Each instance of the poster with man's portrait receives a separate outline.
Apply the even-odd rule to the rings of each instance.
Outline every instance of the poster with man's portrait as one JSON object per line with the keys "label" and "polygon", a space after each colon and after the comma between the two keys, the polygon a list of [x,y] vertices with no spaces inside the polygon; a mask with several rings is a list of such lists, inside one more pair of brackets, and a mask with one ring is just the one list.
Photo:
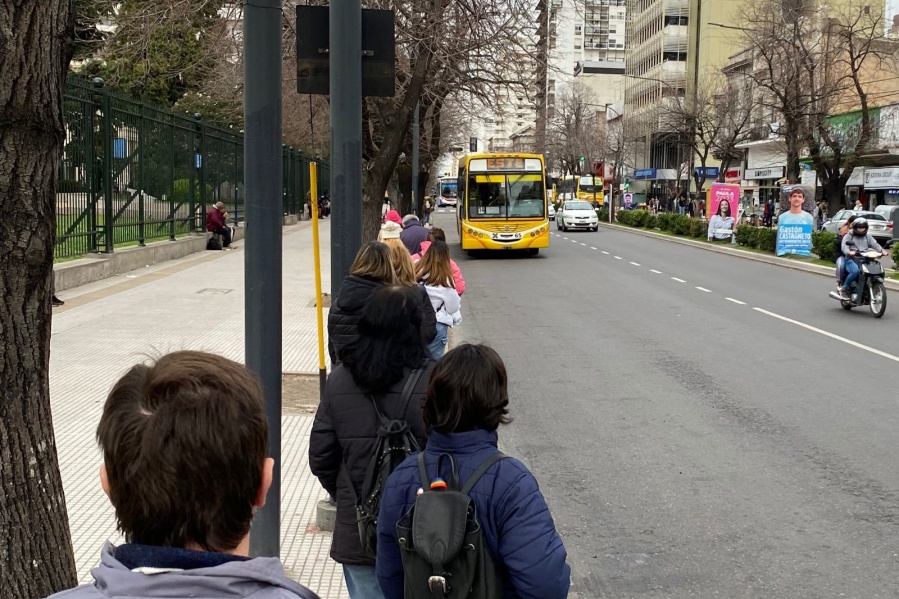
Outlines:
{"label": "poster with man's portrait", "polygon": [[782,187],[781,192],[780,206],[781,210],[778,219],[776,252],[778,256],[793,254],[810,256],[812,247],[812,234],[815,229],[813,213],[814,209],[814,194],[811,188],[801,185],[788,185]]}

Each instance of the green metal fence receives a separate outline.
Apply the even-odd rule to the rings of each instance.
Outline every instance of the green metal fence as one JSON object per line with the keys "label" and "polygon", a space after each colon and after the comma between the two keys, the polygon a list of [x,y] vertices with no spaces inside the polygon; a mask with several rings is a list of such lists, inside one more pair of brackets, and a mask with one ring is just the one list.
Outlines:
{"label": "green metal fence", "polygon": [[[57,233],[55,258],[71,258],[99,252],[110,252],[119,247],[175,238],[179,235],[204,231],[206,210],[219,200],[225,204],[229,221],[238,222],[244,219],[243,136],[241,132],[203,120],[200,115],[188,115],[144,103],[108,88],[98,81],[69,76],[64,101],[66,137],[56,199]],[[286,145],[283,149],[283,214],[303,215],[309,185],[309,158]],[[327,164],[320,164],[320,180],[327,181],[329,168]]]}

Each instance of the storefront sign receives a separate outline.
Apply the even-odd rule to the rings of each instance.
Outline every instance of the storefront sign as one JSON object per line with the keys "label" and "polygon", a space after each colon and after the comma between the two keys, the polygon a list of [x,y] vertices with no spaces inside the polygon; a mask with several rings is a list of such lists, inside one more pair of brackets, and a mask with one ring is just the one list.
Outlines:
{"label": "storefront sign", "polygon": [[720,171],[719,167],[704,167],[706,168],[696,167],[695,172],[696,176],[700,178],[711,179],[717,179],[719,175]]}
{"label": "storefront sign", "polygon": [[634,175],[635,179],[642,180],[646,180],[655,179],[656,175],[656,169],[652,168],[648,169],[639,169],[635,171]]}
{"label": "storefront sign", "polygon": [[781,179],[784,175],[785,167],[769,167],[763,168],[747,169],[745,179],[750,180]]}
{"label": "storefront sign", "polygon": [[886,168],[866,168],[864,175],[864,185],[866,189],[885,189],[895,187],[899,187],[899,167],[888,167]]}
{"label": "storefront sign", "polygon": [[733,168],[725,170],[725,183],[735,184],[739,184],[743,178],[743,172],[742,168]]}

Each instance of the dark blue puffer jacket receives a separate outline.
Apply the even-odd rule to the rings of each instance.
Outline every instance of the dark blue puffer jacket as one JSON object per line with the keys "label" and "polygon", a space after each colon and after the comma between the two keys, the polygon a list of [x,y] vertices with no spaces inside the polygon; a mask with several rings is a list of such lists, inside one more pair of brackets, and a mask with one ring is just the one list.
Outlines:
{"label": "dark blue puffer jacket", "polygon": [[[567,554],[536,480],[527,468],[516,459],[505,459],[492,466],[471,491],[470,495],[476,503],[479,521],[485,532],[485,542],[492,554],[507,570],[504,599],[557,599],[567,597],[570,583],[570,568],[566,562]],[[403,572],[395,525],[411,507],[421,484],[417,467],[417,453],[401,464],[390,476],[380,506],[376,568],[379,583],[387,599],[403,599]],[[497,451],[497,433],[480,430],[458,433],[448,436],[432,430],[425,450],[428,472],[433,474],[438,456],[442,453],[452,453],[458,466],[460,481],[464,484],[482,462]],[[440,473],[446,478],[450,473]]]}

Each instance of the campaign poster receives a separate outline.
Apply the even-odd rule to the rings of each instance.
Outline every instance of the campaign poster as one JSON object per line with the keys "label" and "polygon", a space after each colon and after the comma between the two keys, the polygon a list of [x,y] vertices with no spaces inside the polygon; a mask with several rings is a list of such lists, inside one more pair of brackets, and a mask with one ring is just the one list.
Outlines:
{"label": "campaign poster", "polygon": [[708,231],[709,240],[726,240],[731,238],[736,224],[736,217],[740,205],[741,189],[739,185],[714,183],[709,190],[707,212],[709,222]]}
{"label": "campaign poster", "polygon": [[812,248],[812,234],[815,229],[813,213],[814,209],[814,194],[809,187],[801,185],[788,185],[782,187],[781,192],[780,213],[778,217],[776,252],[778,256],[794,254],[810,256]]}

